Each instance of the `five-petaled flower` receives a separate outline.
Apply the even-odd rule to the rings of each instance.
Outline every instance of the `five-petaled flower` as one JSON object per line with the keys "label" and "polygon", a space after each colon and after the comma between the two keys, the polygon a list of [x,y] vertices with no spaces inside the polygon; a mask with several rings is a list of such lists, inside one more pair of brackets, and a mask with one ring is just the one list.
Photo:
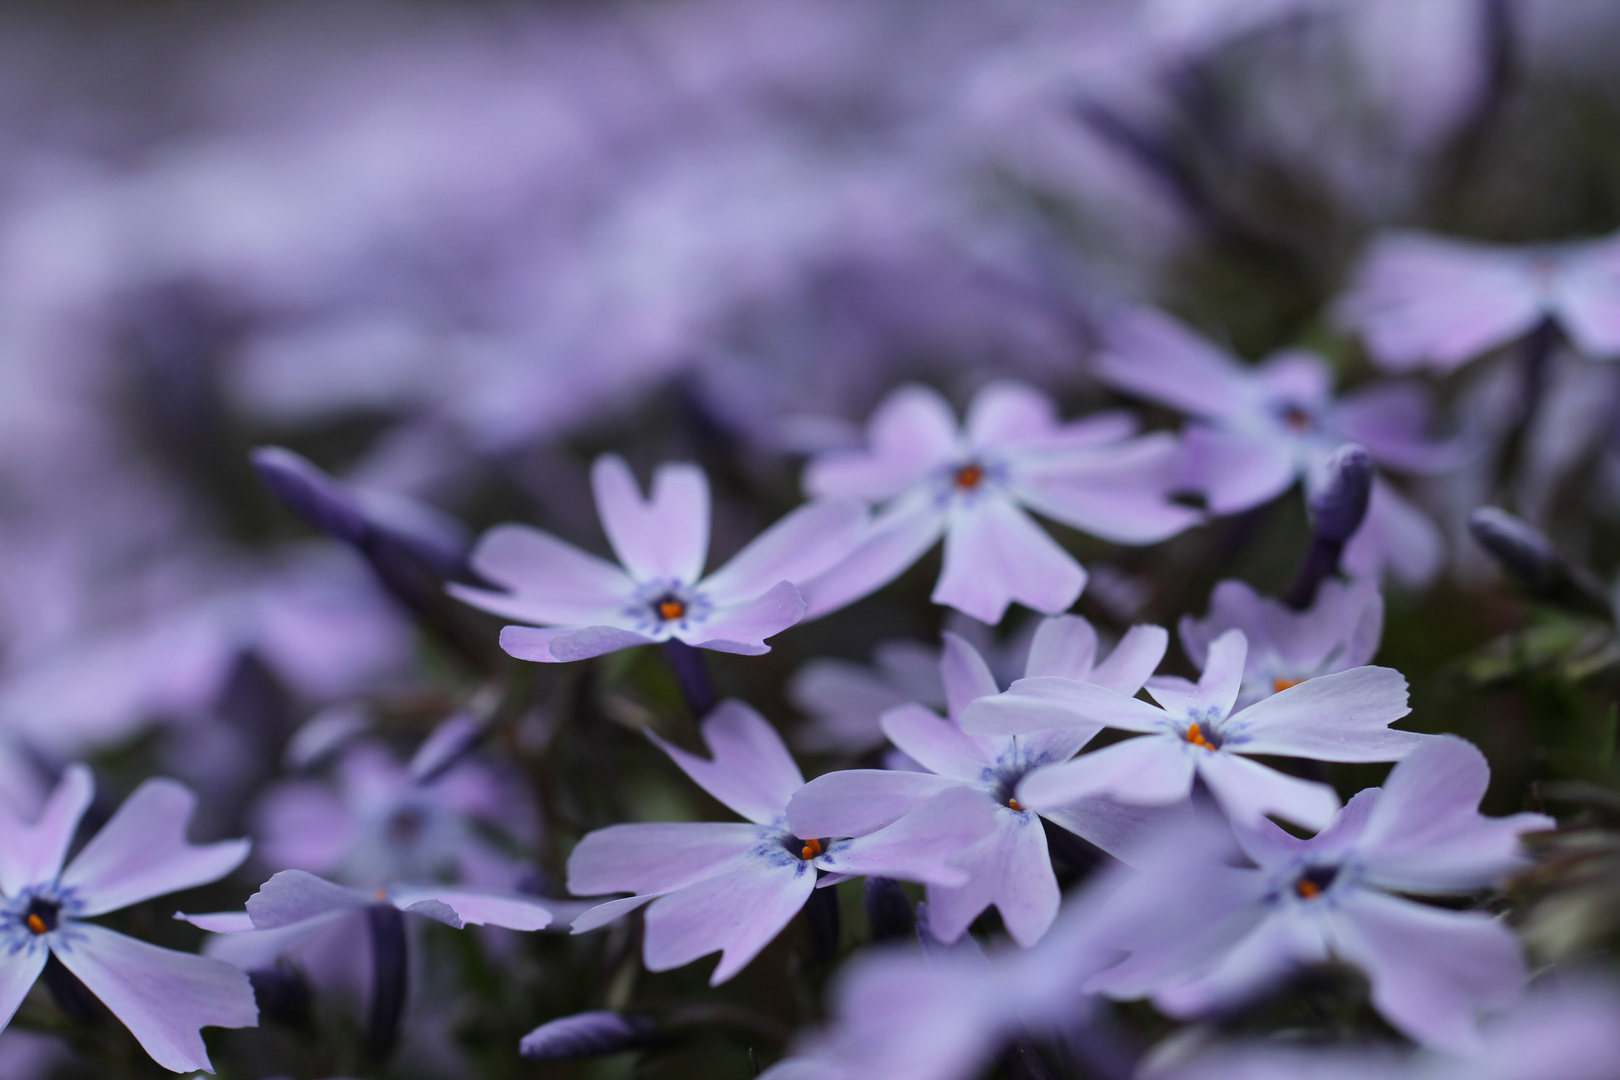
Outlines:
{"label": "five-petaled flower", "polygon": [[470,564],[484,578],[510,592],[452,584],[456,596],[484,610],[535,625],[505,627],[500,645],[513,656],[546,663],[578,660],[629,647],[672,639],[718,651],[756,656],[770,651],[764,641],[801,620],[806,606],[794,584],[813,577],[850,553],[866,524],[866,511],[856,499],[815,500],[788,514],[711,575],[702,574],[709,550],[710,498],[707,477],[693,465],[665,464],[656,471],[650,500],[643,500],[627,464],[615,455],[603,455],[592,467],[592,483],[603,526],[622,567],[587,553],[544,532],[520,525],[499,525],[480,538]]}
{"label": "five-petaled flower", "polygon": [[1233,628],[1210,643],[1204,672],[1197,685],[1176,677],[1152,677],[1145,686],[1157,705],[1093,683],[1051,676],[1021,679],[1003,694],[973,702],[961,715],[962,729],[979,734],[1023,734],[1060,726],[1077,728],[1089,737],[1107,726],[1143,735],[1032,772],[1015,792],[1021,804],[1050,805],[1104,795],[1135,804],[1169,804],[1186,799],[1200,778],[1227,813],[1241,822],[1272,814],[1316,829],[1325,825],[1341,804],[1330,786],[1289,776],[1242,756],[1260,754],[1343,762],[1396,761],[1414,750],[1426,736],[1387,728],[1408,713],[1406,681],[1396,670],[1364,666],[1311,679],[1234,712],[1243,679],[1247,645],[1242,631]]}

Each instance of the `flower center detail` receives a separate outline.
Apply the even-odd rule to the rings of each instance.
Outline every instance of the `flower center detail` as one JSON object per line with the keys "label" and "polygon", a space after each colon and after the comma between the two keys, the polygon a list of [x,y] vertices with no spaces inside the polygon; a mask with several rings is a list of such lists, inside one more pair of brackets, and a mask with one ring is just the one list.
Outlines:
{"label": "flower center detail", "polygon": [[1208,739],[1197,722],[1192,722],[1186,730],[1185,738],[1188,743],[1211,750],[1218,749],[1217,744]]}
{"label": "flower center detail", "polygon": [[963,491],[970,491],[978,487],[985,477],[985,469],[977,463],[969,463],[958,468],[954,474],[953,481],[957,488]]}
{"label": "flower center detail", "polygon": [[50,901],[36,898],[31,901],[23,921],[30,932],[37,936],[45,934],[57,928],[60,905]]}
{"label": "flower center detail", "polygon": [[685,616],[687,609],[685,602],[672,594],[665,594],[654,602],[652,606],[656,614],[664,621],[675,621]]}
{"label": "flower center detail", "polygon": [[815,839],[809,839],[804,842],[800,852],[800,858],[806,862],[822,854],[823,848],[819,840]]}
{"label": "flower center detail", "polygon": [[1273,680],[1274,692],[1278,693],[1298,685],[1307,680],[1304,679],[1289,679],[1280,677]]}
{"label": "flower center detail", "polygon": [[1309,411],[1298,405],[1289,405],[1282,411],[1282,419],[1285,426],[1290,430],[1296,433],[1303,433],[1311,431],[1315,426],[1315,419]]}
{"label": "flower center detail", "polygon": [[1297,896],[1306,900],[1314,900],[1330,887],[1337,876],[1339,871],[1338,867],[1309,867],[1294,884],[1294,890]]}
{"label": "flower center detail", "polygon": [[1018,812],[1023,812],[1024,808],[1021,806],[1016,798],[1009,798],[1006,805],[1011,809]]}

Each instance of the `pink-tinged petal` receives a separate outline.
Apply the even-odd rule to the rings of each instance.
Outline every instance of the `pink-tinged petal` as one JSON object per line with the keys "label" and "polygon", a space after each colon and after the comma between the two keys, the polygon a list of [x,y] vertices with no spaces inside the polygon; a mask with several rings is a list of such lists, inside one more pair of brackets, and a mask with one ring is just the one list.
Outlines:
{"label": "pink-tinged petal", "polygon": [[807,466],[803,486],[811,496],[850,495],[879,503],[896,496],[957,453],[958,425],[951,407],[937,392],[922,386],[908,385],[891,392],[876,409],[868,425],[868,448],[864,450],[835,451],[819,456]]}
{"label": "pink-tinged petal", "polygon": [[548,663],[576,661],[624,649],[653,643],[654,639],[618,627],[602,626],[550,628],[545,629],[523,626],[509,626],[502,629],[499,642],[504,651],[519,659]]}
{"label": "pink-tinged petal", "polygon": [[212,933],[223,934],[245,933],[255,930],[251,917],[245,910],[224,912],[189,914],[176,912],[173,917]]}
{"label": "pink-tinged petal", "polygon": [[1587,246],[1567,258],[1558,282],[1557,307],[1560,324],[1582,355],[1590,359],[1609,360],[1620,354],[1620,241],[1612,238]]}
{"label": "pink-tinged petal", "polygon": [[1168,494],[1175,489],[1182,450],[1175,436],[1160,432],[1110,446],[1071,453],[1024,454],[1018,462],[1011,489],[1018,499],[1040,514],[1111,542],[1135,545],[1158,543],[1202,521],[1200,512],[1168,501]]}
{"label": "pink-tinged petal", "polygon": [[91,916],[117,910],[150,898],[212,882],[226,876],[246,859],[252,844],[246,839],[199,845],[187,843],[186,832],[196,806],[196,796],[175,781],[155,779],[143,782],[67,867],[60,879],[62,887],[75,889],[84,903],[80,913]]}
{"label": "pink-tinged petal", "polygon": [[1000,689],[987,664],[977,650],[957,634],[946,631],[942,634],[944,646],[939,667],[946,692],[948,715],[955,717],[972,701],[997,694]]}
{"label": "pink-tinged petal", "polygon": [[508,594],[453,584],[449,586],[450,593],[484,610],[538,624],[587,624],[596,620],[602,611],[618,607],[634,592],[635,583],[617,566],[583,551],[544,532],[521,525],[507,524],[494,527],[481,537],[471,556],[472,567],[485,579],[512,591]]}
{"label": "pink-tinged petal", "polygon": [[977,393],[966,415],[965,426],[969,443],[975,450],[1046,441],[1058,430],[1058,416],[1055,404],[1049,396],[1023,383],[1001,380],[987,385]]}
{"label": "pink-tinged petal", "polygon": [[53,950],[62,963],[126,1026],[156,1063],[175,1072],[213,1071],[200,1031],[205,1026],[237,1028],[258,1026],[258,1008],[247,974],[222,960],[182,953],[146,944],[91,923],[77,923],[71,936]]}
{"label": "pink-tinged petal", "polygon": [[1233,715],[1223,727],[1227,749],[1246,754],[1270,754],[1340,762],[1372,762],[1398,760],[1418,747],[1426,736],[1387,728],[1389,724],[1409,714],[1406,679],[1391,668],[1362,667],[1310,679],[1266,698]]}
{"label": "pink-tinged petal", "polygon": [[1446,911],[1362,889],[1344,895],[1330,931],[1335,953],[1360,967],[1368,976],[1373,1004],[1391,1025],[1419,1043],[1463,1055],[1479,1047],[1478,1016],[1481,1011],[1502,1008],[1518,994],[1528,975],[1517,939],[1503,923],[1482,913]]}
{"label": "pink-tinged petal", "polygon": [[882,729],[892,744],[931,772],[963,781],[978,779],[986,767],[993,763],[994,755],[982,741],[963,732],[957,723],[946,719],[919,705],[908,704],[885,713],[881,720]]}
{"label": "pink-tinged petal", "polygon": [[1489,766],[1477,747],[1452,735],[1429,738],[1393,768],[1383,787],[1382,797],[1372,814],[1358,846],[1368,877],[1387,889],[1406,892],[1461,893],[1488,886],[1528,863],[1520,839],[1524,833],[1552,829],[1556,823],[1544,814],[1522,813],[1503,818],[1486,818],[1477,811],[1489,784]]}
{"label": "pink-tinged petal", "polygon": [[1246,411],[1254,397],[1253,378],[1235,359],[1175,319],[1159,311],[1144,308],[1132,310],[1110,319],[1104,329],[1104,351],[1097,361],[1097,375],[1111,385],[1148,400],[1160,402],[1193,416],[1218,417]]}
{"label": "pink-tinged petal", "polygon": [[575,918],[570,925],[570,934],[577,934],[589,932],[615,921],[657,899],[662,893],[652,893],[609,901],[590,908]]}
{"label": "pink-tinged petal", "polygon": [[787,804],[788,824],[796,836],[817,838],[862,836],[886,827],[943,791],[960,786],[961,781],[932,773],[898,770],[847,769],[833,771],[813,780],[797,792]]}
{"label": "pink-tinged petal", "polygon": [[1239,629],[1256,650],[1270,640],[1268,615],[1265,601],[1245,582],[1224,579],[1217,584],[1211,595],[1209,614],[1204,620],[1194,620],[1189,615],[1182,618],[1179,628],[1183,648],[1190,660],[1202,670],[1206,666],[1208,646],[1217,636],[1230,629]]}
{"label": "pink-tinged petal", "polygon": [[1167,712],[1176,717],[1224,719],[1231,711],[1241,686],[1248,649],[1247,638],[1241,630],[1233,629],[1225,632],[1211,642],[1207,650],[1204,670],[1196,686],[1178,678],[1149,679],[1146,683],[1147,691]]}
{"label": "pink-tinged petal", "polygon": [[995,830],[1001,812],[981,791],[955,785],[941,791],[885,828],[850,840],[834,842],[816,862],[819,868],[847,875],[876,875],[933,884],[956,886],[968,882],[970,871],[961,861],[961,855]]}
{"label": "pink-tinged petal", "polygon": [[1432,581],[1443,565],[1445,552],[1444,538],[1433,521],[1382,477],[1375,477],[1366,518],[1346,547],[1340,564],[1351,576],[1378,578],[1388,573],[1409,587],[1422,588]]}
{"label": "pink-tinged petal", "polygon": [[1282,982],[1297,968],[1327,959],[1328,949],[1321,931],[1312,921],[1300,917],[1288,909],[1276,910],[1242,938],[1211,969],[1189,980],[1171,985],[1154,996],[1154,1004],[1169,1016],[1184,1019],[1235,1009]]}
{"label": "pink-tinged petal", "polygon": [[575,846],[568,860],[568,888],[575,895],[597,895],[616,892],[659,893],[677,889],[717,873],[730,862],[751,850],[760,841],[757,827],[739,823],[640,823],[616,825],[590,832]]}
{"label": "pink-tinged petal", "polygon": [[1189,424],[1184,433],[1184,454],[1180,483],[1188,489],[1202,493],[1210,512],[1220,515],[1234,514],[1266,503],[1286,492],[1299,476],[1298,464],[1290,441],[1245,432],[1231,431],[1200,424]]}
{"label": "pink-tinged petal", "polygon": [[261,863],[275,869],[301,869],[318,874],[334,872],[360,841],[360,824],[355,814],[325,783],[313,781],[290,781],[279,784],[262,799],[254,814],[251,832],[258,836],[257,850]]}
{"label": "pink-tinged petal", "polygon": [[700,585],[704,594],[721,606],[751,601],[784,580],[797,584],[812,579],[851,554],[865,535],[869,516],[864,504],[853,498],[822,499],[799,507],[759,535]]}
{"label": "pink-tinged petal", "polygon": [[1290,776],[1264,765],[1224,751],[1204,751],[1195,757],[1197,771],[1224,811],[1236,824],[1251,825],[1262,816],[1276,816],[1314,830],[1326,827],[1340,808],[1339,796],[1331,786]]}
{"label": "pink-tinged petal", "polygon": [[1126,696],[1134,696],[1154,673],[1166,652],[1169,638],[1168,633],[1163,627],[1151,625],[1136,625],[1129,629],[1106,659],[1096,666],[1086,680]]}
{"label": "pink-tinged petal", "polygon": [[532,899],[528,898],[437,887],[408,887],[393,890],[390,897],[394,904],[404,910],[411,911],[425,901],[435,902],[449,909],[457,921],[448,923],[459,928],[464,925],[493,925],[521,931],[532,931],[546,928],[554,917],[549,909]]}
{"label": "pink-tinged petal", "polygon": [[709,542],[710,503],[708,483],[700,468],[684,464],[662,464],[655,473],[651,499],[644,501],[630,467],[617,455],[603,455],[593,464],[591,480],[599,515],[611,546],[629,573],[639,584],[668,579],[691,585],[701,577]]}
{"label": "pink-tinged petal", "polygon": [[928,895],[928,929],[933,936],[945,943],[957,942],[980,914],[993,905],[999,908],[1009,933],[1021,946],[1030,947],[1044,935],[1056,915],[1061,896],[1049,858],[1044,833],[1036,816],[1009,811],[999,815],[992,833],[958,854],[958,863],[967,873],[964,881],[956,886],[930,885]]}
{"label": "pink-tinged petal", "polygon": [[1015,601],[1047,614],[1056,614],[1070,607],[1080,595],[1086,580],[1085,570],[1021,509],[1005,499],[989,495],[962,509],[946,531],[943,570],[930,599],[935,603],[948,605],[991,625],[999,623],[1009,603]]}
{"label": "pink-tinged petal", "polygon": [[1387,382],[1374,384],[1345,395],[1332,410],[1331,425],[1347,440],[1364,445],[1379,465],[1404,472],[1429,473],[1448,470],[1464,463],[1468,452],[1461,442],[1436,442],[1426,436],[1432,413],[1429,395],[1423,387],[1409,382]]}
{"label": "pink-tinged petal", "polygon": [[1194,772],[1193,757],[1174,739],[1165,735],[1128,739],[1066,762],[1036,769],[1022,779],[1015,794],[1019,804],[1027,809],[1045,813],[1047,808],[1061,807],[1089,798],[1108,797],[1131,804],[1163,805],[1186,800],[1191,790]]}
{"label": "pink-tinged petal", "polygon": [[74,764],[68,767],[34,823],[26,824],[12,817],[10,813],[0,810],[0,817],[6,818],[7,843],[0,844],[0,892],[15,898],[27,887],[55,880],[83,815],[89,806],[94,794],[94,782],[90,772],[84,765]]}
{"label": "pink-tinged petal", "polygon": [[1332,367],[1319,355],[1304,349],[1285,349],[1269,357],[1254,369],[1254,375],[1263,389],[1263,397],[1267,402],[1291,404],[1316,409],[1332,401],[1333,382]]}
{"label": "pink-tinged petal", "polygon": [[808,607],[793,583],[784,580],[753,600],[735,607],[718,609],[713,616],[686,629],[676,629],[675,635],[693,646],[739,655],[761,655],[770,651],[764,641],[802,620]]}
{"label": "pink-tinged petal", "polygon": [[1062,424],[1053,435],[1042,440],[1042,446],[1070,448],[1105,445],[1119,442],[1135,435],[1141,430],[1141,422],[1134,413],[1126,409],[1112,409],[1089,414],[1077,420]]}
{"label": "pink-tinged petal", "polygon": [[750,858],[726,873],[661,897],[647,909],[643,959],[648,970],[665,972],[722,949],[723,956],[709,982],[717,986],[737,973],[780,933],[806,903],[816,883],[815,869],[807,862],[775,863]]}
{"label": "pink-tinged petal", "polygon": [[732,699],[721,703],[701,724],[702,735],[712,757],[705,759],[674,746],[649,731],[649,736],[695,782],[739,815],[759,824],[767,824],[782,814],[790,798],[804,783],[800,770],[775,729],[751,707]]}
{"label": "pink-tinged petal", "polygon": [[936,505],[927,490],[920,490],[899,500],[875,519],[862,540],[848,556],[827,570],[800,585],[800,592],[807,605],[805,618],[817,618],[863,598],[899,576],[932,547],[945,527],[945,512]]}
{"label": "pink-tinged petal", "polygon": [[0,1030],[8,1024],[43,970],[50,951],[41,945],[27,947],[6,956],[4,964],[0,964]]}
{"label": "pink-tinged petal", "polygon": [[1142,732],[1163,732],[1172,722],[1163,710],[1121,692],[1092,683],[1044,676],[1019,679],[1005,692],[992,698],[979,699],[962,712],[959,722],[965,732],[978,735],[1014,735],[1056,727],[1079,726],[1098,731],[1105,727]]}
{"label": "pink-tinged petal", "polygon": [[335,884],[301,870],[286,870],[275,874],[248,899],[246,907],[256,929],[273,929],[287,926],[322,916],[363,907],[369,902],[364,894]]}
{"label": "pink-tinged petal", "polygon": [[1098,639],[1095,629],[1084,618],[1074,615],[1062,615],[1041,620],[1032,639],[1024,673],[1026,677],[1046,676],[1085,680],[1091,675],[1098,649]]}

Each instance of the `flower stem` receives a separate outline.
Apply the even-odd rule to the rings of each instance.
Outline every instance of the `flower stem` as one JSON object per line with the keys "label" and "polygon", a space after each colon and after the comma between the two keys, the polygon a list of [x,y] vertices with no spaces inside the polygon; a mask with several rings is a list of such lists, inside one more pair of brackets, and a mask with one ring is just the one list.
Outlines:
{"label": "flower stem", "polygon": [[672,638],[664,642],[665,654],[687,705],[694,719],[700,720],[713,710],[716,703],[715,695],[704,659],[698,650],[683,642]]}
{"label": "flower stem", "polygon": [[376,1060],[387,1059],[397,1040],[408,986],[408,959],[403,913],[391,904],[375,904],[366,908],[372,950],[373,984],[366,1043],[367,1052]]}

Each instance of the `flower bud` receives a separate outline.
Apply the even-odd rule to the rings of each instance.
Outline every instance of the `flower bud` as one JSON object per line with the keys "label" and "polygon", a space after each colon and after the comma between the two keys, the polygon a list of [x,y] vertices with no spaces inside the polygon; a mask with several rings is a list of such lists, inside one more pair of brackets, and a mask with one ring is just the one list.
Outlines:
{"label": "flower bud", "polygon": [[1309,505],[1314,535],[1326,541],[1342,544],[1348,541],[1362,524],[1369,504],[1373,474],[1372,461],[1366,448],[1350,442],[1338,448],[1330,457],[1325,468],[1326,482],[1311,499]]}
{"label": "flower bud", "polygon": [[585,1012],[560,1018],[539,1026],[521,1039],[519,1050],[524,1058],[541,1061],[563,1061],[604,1055],[647,1046],[660,1040],[660,1029],[650,1018],[602,1010]]}

